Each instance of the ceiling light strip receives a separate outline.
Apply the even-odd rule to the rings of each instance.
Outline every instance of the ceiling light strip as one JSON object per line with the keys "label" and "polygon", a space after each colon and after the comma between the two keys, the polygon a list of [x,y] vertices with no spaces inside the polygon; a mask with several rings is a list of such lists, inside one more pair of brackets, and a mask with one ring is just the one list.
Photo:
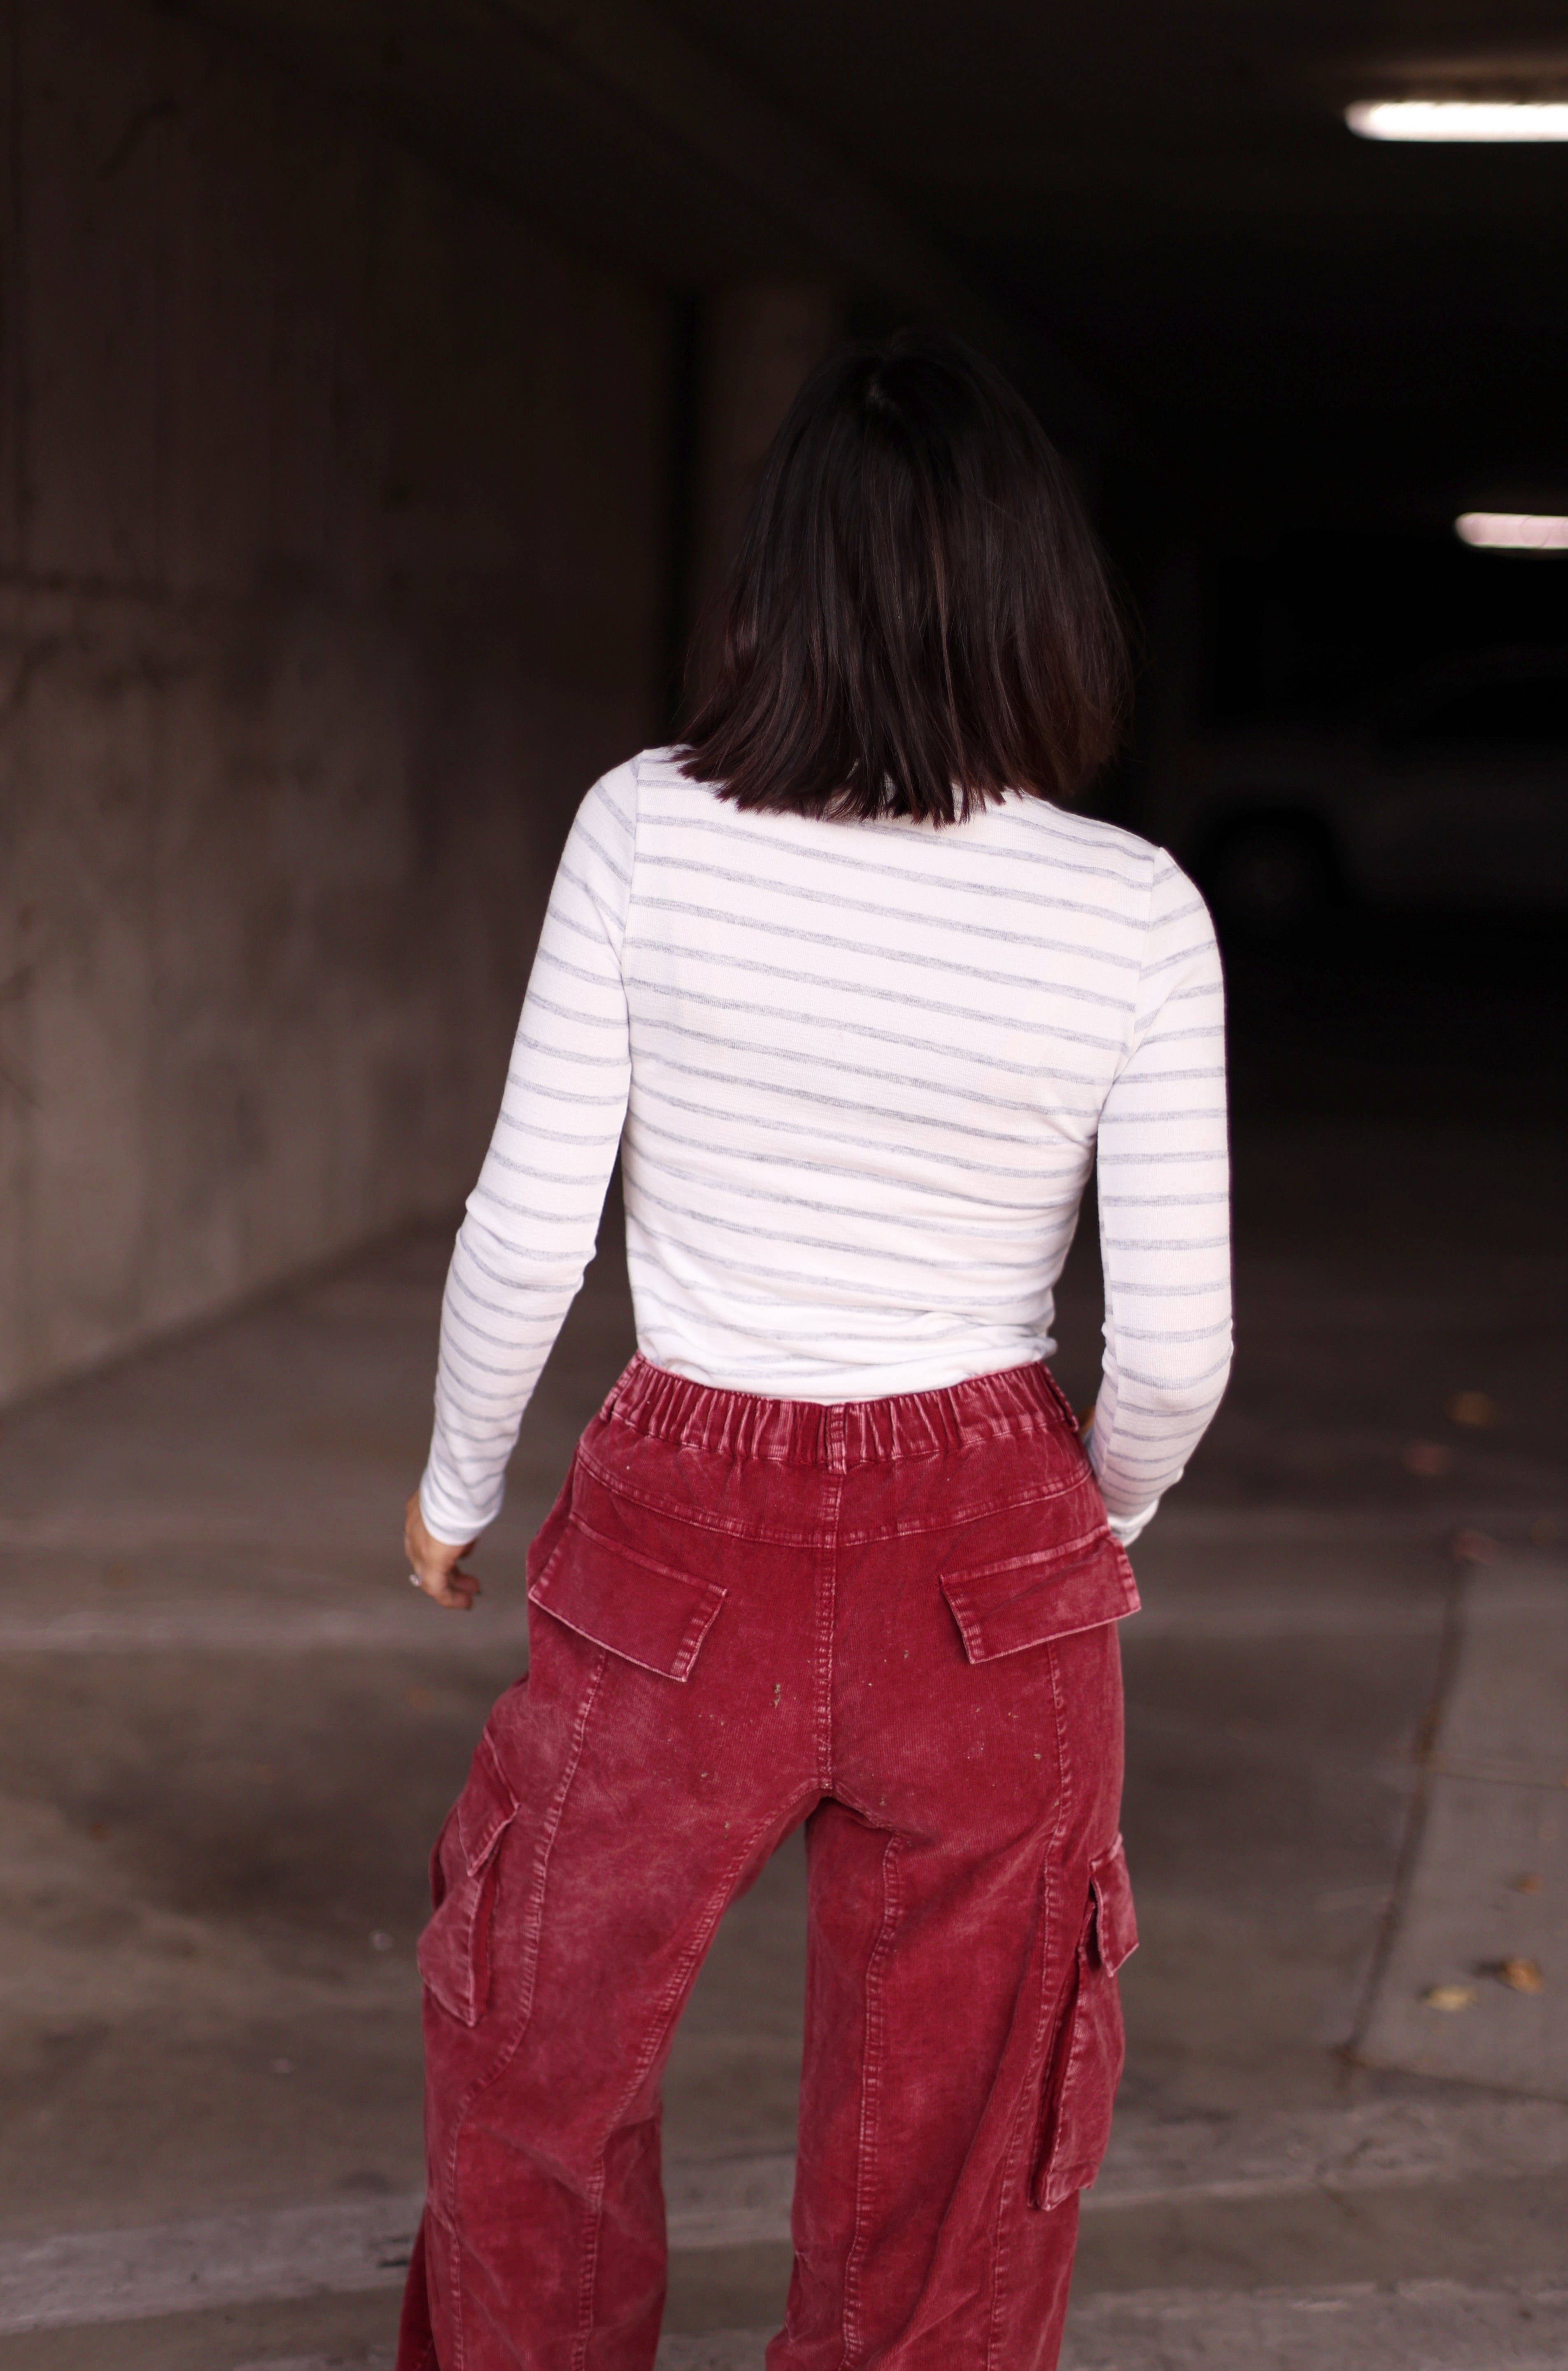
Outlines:
{"label": "ceiling light strip", "polygon": [[1568,142],[1568,101],[1504,101],[1403,99],[1359,102],[1345,109],[1345,121],[1352,132],[1364,138],[1387,141],[1456,143]]}
{"label": "ceiling light strip", "polygon": [[1568,550],[1568,516],[1540,514],[1519,514],[1469,512],[1455,519],[1455,532],[1466,544],[1480,548],[1533,551]]}

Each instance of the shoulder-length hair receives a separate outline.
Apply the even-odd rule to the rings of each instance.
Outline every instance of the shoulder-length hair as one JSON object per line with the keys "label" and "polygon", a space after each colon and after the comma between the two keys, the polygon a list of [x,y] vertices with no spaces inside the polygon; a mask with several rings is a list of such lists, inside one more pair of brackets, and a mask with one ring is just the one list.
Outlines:
{"label": "shoulder-length hair", "polygon": [[717,672],[679,746],[683,770],[743,808],[868,818],[892,814],[951,823],[1012,791],[1071,799],[1119,741],[1126,683],[1125,642],[1096,541],[1063,463],[1025,401],[992,365],[944,333],[909,330],[885,342],[858,344],[827,357],[804,382],[766,459],[726,588]]}

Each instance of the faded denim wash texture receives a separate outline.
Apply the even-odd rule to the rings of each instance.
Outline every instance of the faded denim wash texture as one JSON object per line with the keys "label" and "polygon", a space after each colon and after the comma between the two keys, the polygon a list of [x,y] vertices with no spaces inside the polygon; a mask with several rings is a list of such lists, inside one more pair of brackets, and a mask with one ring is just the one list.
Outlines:
{"label": "faded denim wash texture", "polygon": [[791,1829],[807,1824],[810,1935],[791,2294],[767,2371],[1051,2371],[1059,2350],[1081,2190],[1104,2154],[1124,2046],[1115,1972],[1136,1940],[1117,1822],[1124,1752],[1117,1621],[1138,1603],[1065,1401],[1045,1368],[1032,1365],[934,1391],[842,1405],[775,1401],[699,1386],[636,1359],[584,1435],[564,1490],[530,1551],[531,1671],[496,1706],[432,1860],[436,1910],[419,1953],[426,1986],[428,2201],[404,2307],[399,2371],[648,2371],[656,2352],[665,2279],[659,2083],[674,2025],[721,1914]]}

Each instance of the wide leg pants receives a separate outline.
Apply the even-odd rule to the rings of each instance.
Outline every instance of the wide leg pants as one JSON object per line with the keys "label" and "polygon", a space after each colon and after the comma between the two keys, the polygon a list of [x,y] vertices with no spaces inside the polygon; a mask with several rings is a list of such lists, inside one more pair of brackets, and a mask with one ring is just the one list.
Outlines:
{"label": "wide leg pants", "polygon": [[710,1391],[636,1359],[582,1439],[564,1491],[530,1552],[531,1670],[496,1706],[433,1857],[435,1912],[419,1949],[426,1990],[428,2200],[405,2303],[398,2371],[643,2371],[654,2362],[666,2278],[659,2084],[675,2023],[721,1915],[790,1830],[805,1822],[811,1889],[806,2029],[789,2312],[767,2371],[1048,2371],[1057,2361],[1081,2190],[1101,2163],[1123,2053],[1115,1971],[1136,1939],[1117,1824],[1123,1749],[1117,1619],[1138,1602],[1063,1398],[1044,1368],[1026,1367],[934,1392],[831,1407]]}

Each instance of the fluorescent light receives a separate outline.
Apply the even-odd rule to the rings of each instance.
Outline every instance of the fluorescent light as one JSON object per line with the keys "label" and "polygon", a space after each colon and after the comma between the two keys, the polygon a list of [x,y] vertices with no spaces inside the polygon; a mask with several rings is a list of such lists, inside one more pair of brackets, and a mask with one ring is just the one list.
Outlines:
{"label": "fluorescent light", "polygon": [[1345,110],[1345,121],[1353,132],[1365,138],[1398,141],[1499,143],[1568,141],[1568,101],[1404,100],[1355,103]]}
{"label": "fluorescent light", "polygon": [[1568,515],[1474,512],[1462,515],[1455,521],[1455,532],[1467,544],[1482,548],[1530,551],[1568,550]]}

